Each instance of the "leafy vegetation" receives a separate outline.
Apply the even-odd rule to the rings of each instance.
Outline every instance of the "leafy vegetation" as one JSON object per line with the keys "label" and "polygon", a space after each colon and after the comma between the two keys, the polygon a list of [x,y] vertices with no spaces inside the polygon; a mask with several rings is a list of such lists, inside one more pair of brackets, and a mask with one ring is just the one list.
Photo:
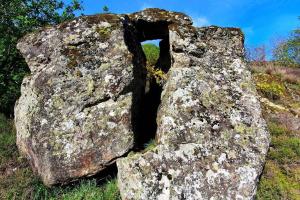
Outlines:
{"label": "leafy vegetation", "polygon": [[155,139],[150,140],[146,145],[145,143],[145,150],[144,148],[145,153],[147,151],[149,151],[153,149],[157,146]]}
{"label": "leafy vegetation", "polygon": [[147,64],[151,66],[155,66],[155,65],[159,58],[160,50],[158,46],[154,44],[148,43],[144,44],[143,43],[142,47],[146,57],[147,63]]}
{"label": "leafy vegetation", "polygon": [[[300,67],[300,29],[296,29],[287,40],[280,43],[277,46],[274,50],[273,55],[274,59],[281,64],[288,66],[296,67]],[[300,16],[299,19],[300,21]]]}
{"label": "leafy vegetation", "polygon": [[72,0],[70,4],[66,5],[62,0],[11,0],[7,1],[1,1],[0,8],[0,112],[6,114],[7,116],[12,115],[14,104],[20,93],[20,87],[23,77],[30,72],[23,58],[20,54],[16,47],[17,42],[23,35],[40,27],[59,23],[71,19],[75,17],[74,12],[82,9],[80,2],[77,0]]}
{"label": "leafy vegetation", "polygon": [[280,78],[266,74],[260,73],[255,76],[257,89],[264,95],[269,98],[274,100],[278,99],[282,96],[283,96],[285,91],[285,87],[280,80]]}
{"label": "leafy vegetation", "polygon": [[149,79],[153,78],[157,84],[162,85],[163,85],[163,83],[167,78],[165,72],[161,70],[162,69],[156,67],[156,64],[159,58],[160,51],[159,47],[154,44],[148,43],[143,45],[142,46],[143,50],[145,54],[147,62],[146,67],[147,71],[147,75],[148,79]]}

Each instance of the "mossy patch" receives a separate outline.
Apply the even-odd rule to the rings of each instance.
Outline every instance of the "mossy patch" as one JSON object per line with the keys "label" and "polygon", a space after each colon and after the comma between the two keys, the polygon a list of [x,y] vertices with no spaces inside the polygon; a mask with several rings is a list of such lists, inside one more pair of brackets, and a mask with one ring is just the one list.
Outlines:
{"label": "mossy patch", "polygon": [[100,34],[99,35],[103,38],[107,39],[109,36],[111,32],[109,27],[101,27],[103,28],[98,28],[97,27],[96,32]]}
{"label": "mossy patch", "polygon": [[256,196],[258,200],[278,200],[287,199],[296,200],[300,198],[300,192],[299,194],[300,186],[300,185],[298,181],[295,177],[287,175],[279,166],[276,162],[270,161],[266,164],[263,174],[262,178],[261,178],[257,193],[257,196]]}
{"label": "mossy patch", "polygon": [[275,100],[280,99],[285,93],[285,87],[283,83],[280,79],[280,77],[273,76],[266,74],[265,74],[260,73],[255,75],[256,85],[259,92],[266,97],[270,99]]}
{"label": "mossy patch", "polygon": [[109,39],[111,36],[112,31],[115,29],[113,26],[108,26],[106,27],[100,27],[96,28],[96,32],[99,34],[100,38],[101,41],[103,42]]}
{"label": "mossy patch", "polygon": [[277,137],[272,137],[271,144],[272,149],[271,147],[268,157],[272,160],[276,160],[277,162],[286,164],[288,163],[292,163],[296,162],[300,160],[300,138],[295,137],[283,136],[279,136]]}
{"label": "mossy patch", "polygon": [[146,152],[154,149],[157,145],[155,139],[151,139],[148,143],[144,145],[145,147],[144,152]]}

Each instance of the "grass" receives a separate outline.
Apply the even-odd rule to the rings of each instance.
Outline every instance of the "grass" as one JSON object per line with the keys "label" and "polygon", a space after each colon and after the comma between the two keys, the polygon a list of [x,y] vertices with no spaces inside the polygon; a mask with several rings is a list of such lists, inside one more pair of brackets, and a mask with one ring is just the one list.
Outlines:
{"label": "grass", "polygon": [[[271,162],[267,162],[264,170],[262,178],[261,178],[257,193],[257,199],[260,200],[276,200],[291,199],[296,200],[300,198],[300,196],[299,192],[300,188],[299,179],[292,175],[287,174],[276,162],[270,161]],[[299,176],[299,170],[297,176]]]}
{"label": "grass", "polygon": [[282,164],[294,163],[295,162],[300,161],[300,138],[297,137],[281,136],[273,137],[272,136],[271,147],[272,147],[269,152],[268,158]]}
{"label": "grass", "polygon": [[0,164],[3,163],[4,163],[9,159],[15,156],[16,156],[16,151],[17,149],[15,143],[16,138],[15,133],[13,122],[12,120],[7,119],[4,115],[0,113]]}
{"label": "grass", "polygon": [[[256,199],[261,200],[296,200],[300,199],[300,138],[298,133],[290,129],[289,121],[287,120],[281,122],[272,117],[288,112],[293,113],[289,110],[275,111],[271,110],[264,106],[263,107],[263,112],[267,121],[270,134],[271,134],[271,141],[270,148],[268,153],[265,167],[259,183],[257,192]],[[297,108],[299,104],[299,99],[300,89],[299,85],[300,76],[294,75],[291,73],[300,74],[300,70],[281,67],[277,68],[273,67],[265,66],[265,69],[261,68],[254,70],[254,78],[259,92],[262,97],[267,98],[271,101],[276,101],[277,104],[286,108],[293,107]]]}
{"label": "grass", "polygon": [[153,149],[157,146],[155,139],[151,139],[149,142],[144,145],[145,149],[142,151],[146,152],[149,151]]}
{"label": "grass", "polygon": [[16,145],[15,146],[16,135],[13,121],[0,114],[0,199],[15,200],[89,200],[118,200],[120,197],[116,179],[108,179],[101,184],[99,184],[95,178],[93,179],[83,180],[78,183],[74,183],[67,186],[61,187],[57,186],[52,188],[48,188],[43,185],[37,176],[35,176],[28,164],[26,159],[22,158],[18,153]]}

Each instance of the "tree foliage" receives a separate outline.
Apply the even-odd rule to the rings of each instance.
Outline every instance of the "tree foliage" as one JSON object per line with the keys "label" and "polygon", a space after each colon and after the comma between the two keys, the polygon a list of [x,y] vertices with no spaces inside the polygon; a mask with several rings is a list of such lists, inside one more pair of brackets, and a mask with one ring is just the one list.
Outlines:
{"label": "tree foliage", "polygon": [[[290,66],[295,66],[300,67],[300,28],[296,29],[286,41],[279,43],[275,49],[274,50],[273,55],[275,60],[282,64]],[[300,21],[300,16],[299,19]]]}
{"label": "tree foliage", "polygon": [[155,66],[156,63],[159,57],[160,50],[159,47],[154,44],[148,43],[144,44],[143,43],[142,47],[146,57],[148,65]]}
{"label": "tree foliage", "polygon": [[40,27],[56,24],[66,20],[74,18],[75,16],[74,12],[82,9],[81,4],[78,0],[74,0],[69,4],[67,5],[60,0],[0,0],[0,112],[4,113],[7,115],[11,115],[13,110],[14,104],[20,93],[20,86],[23,78],[29,71],[28,67],[16,47],[17,42],[23,35]]}
{"label": "tree foliage", "polygon": [[103,8],[103,12],[108,13],[109,11],[109,10],[108,6],[104,5],[106,6],[103,6],[102,10]]}

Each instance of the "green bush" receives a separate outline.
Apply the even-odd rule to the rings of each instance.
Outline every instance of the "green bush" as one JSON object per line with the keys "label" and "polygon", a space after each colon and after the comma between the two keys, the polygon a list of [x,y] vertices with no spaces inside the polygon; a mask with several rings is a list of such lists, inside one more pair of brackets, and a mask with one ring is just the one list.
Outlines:
{"label": "green bush", "polygon": [[155,66],[156,63],[159,57],[160,51],[159,47],[154,44],[148,43],[147,44],[143,44],[142,47],[146,57],[147,61],[147,65],[154,66]]}
{"label": "green bush", "polygon": [[277,46],[274,50],[273,53],[274,60],[281,64],[282,65],[296,67],[300,67],[300,29],[296,29],[287,40],[280,43]]}
{"label": "green bush", "polygon": [[268,98],[272,100],[277,100],[284,96],[286,89],[281,79],[281,77],[267,74],[259,73],[260,74],[255,74],[254,78],[256,83],[257,90],[263,95]]}
{"label": "green bush", "polygon": [[66,5],[60,0],[10,0],[8,1],[1,1],[0,8],[0,84],[0,112],[6,114],[7,116],[12,115],[14,104],[20,93],[20,86],[24,76],[30,72],[25,61],[17,49],[16,46],[18,40],[27,33],[35,30],[40,27],[55,24],[74,18],[75,16],[74,11],[82,9],[79,0],[72,0],[70,4]]}

